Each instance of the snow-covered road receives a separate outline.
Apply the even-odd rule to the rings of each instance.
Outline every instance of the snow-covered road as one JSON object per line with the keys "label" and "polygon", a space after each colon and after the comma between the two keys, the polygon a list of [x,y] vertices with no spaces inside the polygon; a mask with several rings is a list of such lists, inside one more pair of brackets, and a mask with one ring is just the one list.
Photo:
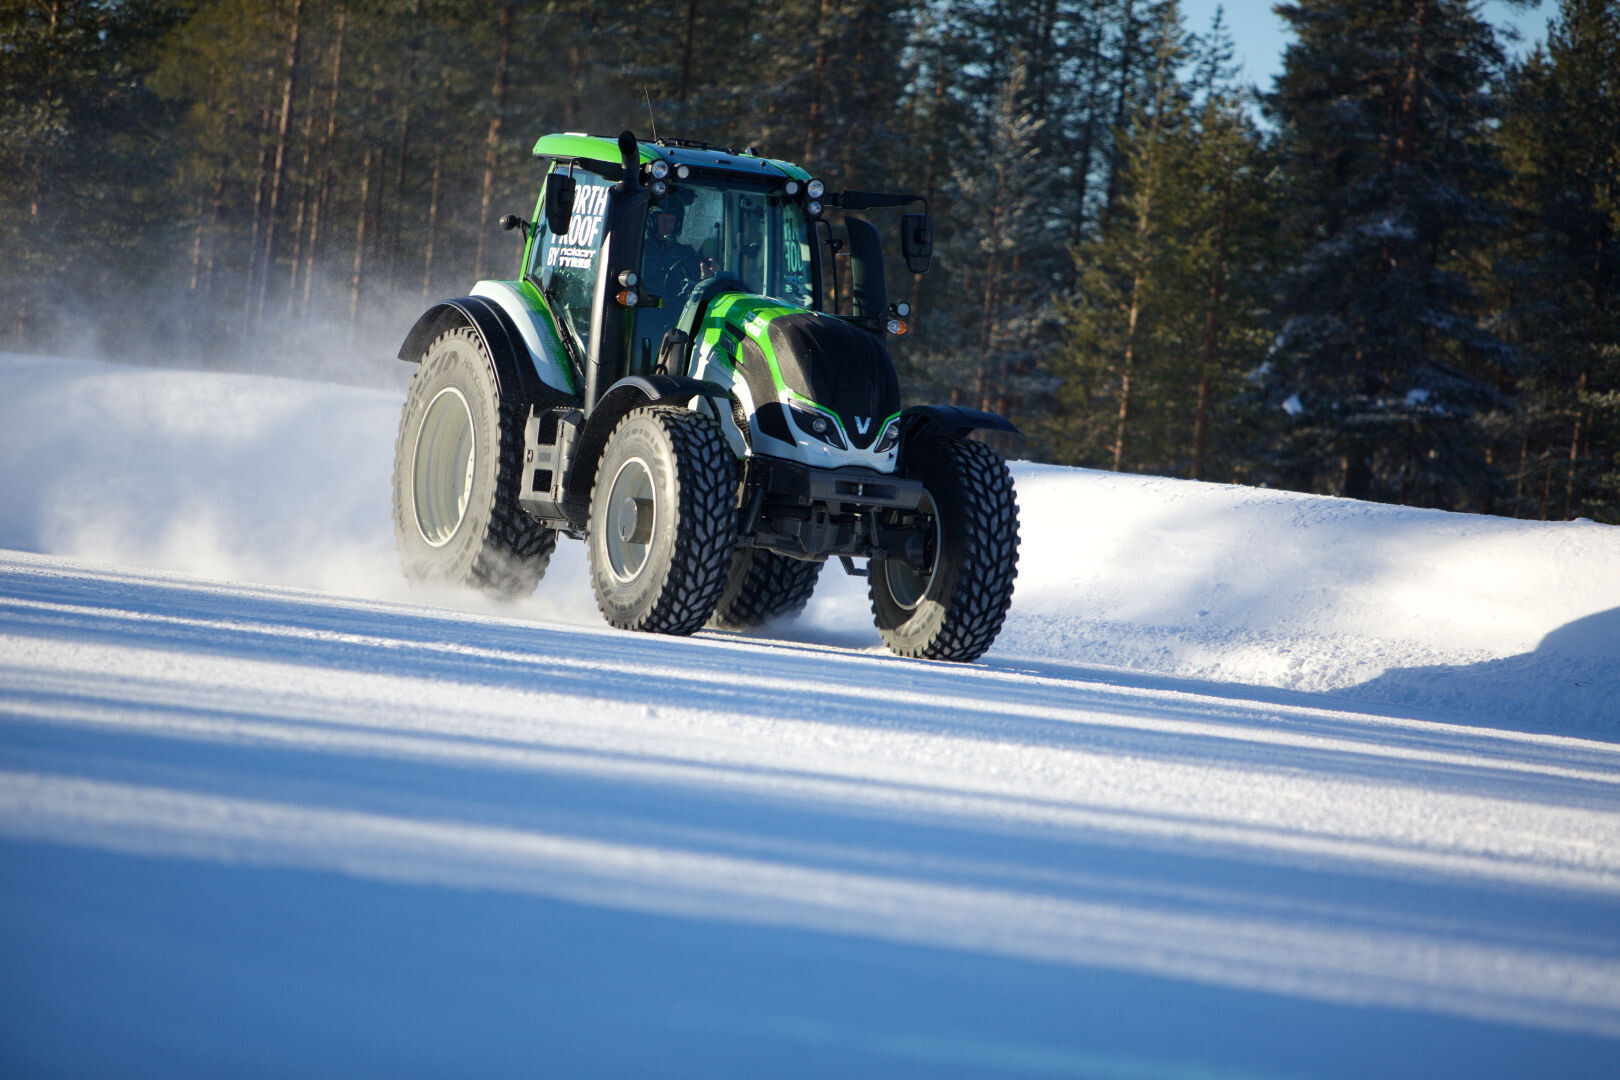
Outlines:
{"label": "snow-covered road", "polygon": [[[0,1074],[26,1076],[560,1076],[1611,1077],[1620,1072],[1620,734],[1613,707],[1620,549],[1601,525],[1528,525],[1237,489],[1020,467],[1026,559],[1004,642],[973,667],[904,662],[874,649],[853,580],[828,576],[807,619],[760,637],[661,638],[612,632],[588,616],[568,548],[537,600],[511,612],[420,605],[355,571],[388,534],[311,493],[386,488],[386,445],[359,477],[322,475],[335,441],[370,446],[389,417],[378,392],[294,387],[269,400],[307,443],[272,469],[252,432],[277,432],[273,414],[227,436],[158,429],[178,375],[63,366],[70,383],[19,360],[0,406],[6,506],[0,581]],[[72,447],[39,403],[89,390],[126,405],[110,422],[124,454]],[[299,501],[329,518],[295,524],[299,560],[310,528],[325,527],[336,555],[324,567],[282,558],[243,520]],[[206,488],[222,461],[265,470],[247,493]],[[163,494],[171,529],[108,530],[155,512],[129,488]],[[229,378],[186,375],[187,394],[231,402]],[[304,581],[335,592],[218,580],[249,566],[260,580]],[[1073,520],[1104,504],[1120,512],[1083,530]],[[127,564],[187,565],[203,577]],[[1248,568],[1260,548],[1272,577]]]}
{"label": "snow-covered road", "polygon": [[0,831],[5,837],[6,1060],[26,1074],[373,1075],[948,1075],[951,1071],[1072,1075],[1613,1075],[1620,1032],[1620,747],[1591,741],[1416,722],[1281,691],[1243,693],[1093,672],[948,667],[784,642],[661,639],[89,566],[15,554],[0,560]]}

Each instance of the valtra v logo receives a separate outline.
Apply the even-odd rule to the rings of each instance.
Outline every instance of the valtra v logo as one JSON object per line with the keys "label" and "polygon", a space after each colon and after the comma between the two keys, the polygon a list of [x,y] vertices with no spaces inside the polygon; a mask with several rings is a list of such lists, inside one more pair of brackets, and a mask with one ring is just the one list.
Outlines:
{"label": "valtra v logo", "polygon": [[855,417],[853,418],[859,434],[865,435],[868,431],[872,423],[872,417]]}

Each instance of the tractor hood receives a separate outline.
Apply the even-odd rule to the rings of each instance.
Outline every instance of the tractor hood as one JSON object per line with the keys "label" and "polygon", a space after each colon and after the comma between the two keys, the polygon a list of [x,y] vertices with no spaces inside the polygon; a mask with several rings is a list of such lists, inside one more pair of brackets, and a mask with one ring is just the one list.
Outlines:
{"label": "tractor hood", "polygon": [[[870,450],[900,410],[900,395],[895,368],[879,336],[841,319],[757,295],[730,292],[713,300],[706,310],[698,336],[701,349],[717,351],[719,360],[731,360],[736,376],[746,383],[759,417],[760,428],[769,434],[786,433],[790,415],[801,430],[808,418],[813,430],[797,432],[799,442],[806,433],[836,448]],[[814,417],[825,417],[836,431],[814,431]]]}

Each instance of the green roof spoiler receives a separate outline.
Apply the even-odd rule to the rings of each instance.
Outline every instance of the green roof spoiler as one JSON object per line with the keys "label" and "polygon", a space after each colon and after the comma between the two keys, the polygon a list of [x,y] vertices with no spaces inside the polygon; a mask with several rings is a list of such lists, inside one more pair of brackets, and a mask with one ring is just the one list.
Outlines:
{"label": "green roof spoiler", "polygon": [[[537,142],[533,150],[533,156],[567,160],[584,160],[597,161],[617,165],[621,162],[617,140],[578,133],[557,133],[543,136]],[[638,142],[641,163],[646,164],[662,156],[653,145]]]}
{"label": "green roof spoiler", "polygon": [[[598,163],[611,170],[607,175],[618,176],[621,159],[616,139],[577,133],[554,133],[540,137],[533,148],[533,156],[563,161],[573,160]],[[638,141],[640,162],[644,165],[656,160],[664,160],[673,165],[689,158],[695,164],[709,165],[702,158],[709,155],[685,148]],[[738,154],[726,155],[737,163],[739,172],[747,173],[768,166],[784,176],[806,182],[811,175],[799,166],[790,162]],[[744,162],[755,163],[753,169],[741,167]]]}

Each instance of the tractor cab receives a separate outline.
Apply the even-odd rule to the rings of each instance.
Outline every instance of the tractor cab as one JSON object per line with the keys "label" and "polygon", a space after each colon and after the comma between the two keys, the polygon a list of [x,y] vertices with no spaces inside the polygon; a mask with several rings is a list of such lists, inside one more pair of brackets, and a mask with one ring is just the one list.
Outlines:
{"label": "tractor cab", "polygon": [[[631,267],[622,286],[608,289],[602,299],[626,309],[622,315],[628,346],[621,375],[650,374],[657,368],[669,332],[680,329],[689,341],[702,302],[725,290],[763,296],[806,310],[820,307],[813,223],[799,200],[785,194],[781,185],[712,175],[694,176],[658,197],[640,200],[639,213],[627,214],[629,232],[640,235],[639,251],[627,259]],[[588,347],[578,327],[589,325],[600,248],[587,246],[601,231],[597,215],[577,208],[602,201],[612,184],[605,178],[577,165],[559,174],[574,178],[576,207],[568,235],[557,236],[542,221],[527,272],[541,293],[568,312],[576,349]]]}
{"label": "tractor cab", "polygon": [[[796,164],[683,140],[631,144],[580,135],[549,135],[538,140],[533,153],[551,162],[525,252],[524,278],[552,311],[561,339],[580,368],[588,408],[618,378],[659,373],[687,376],[698,367],[704,316],[713,301],[729,294],[754,297],[782,310],[823,313],[836,306],[836,271],[828,291],[823,284],[824,254],[844,248],[821,217],[826,207],[843,204]],[[851,223],[850,256],[854,269],[854,309],[840,317],[880,334],[891,326],[882,291],[882,246],[866,221]],[[917,201],[918,197],[845,193],[857,197],[855,209]]]}

